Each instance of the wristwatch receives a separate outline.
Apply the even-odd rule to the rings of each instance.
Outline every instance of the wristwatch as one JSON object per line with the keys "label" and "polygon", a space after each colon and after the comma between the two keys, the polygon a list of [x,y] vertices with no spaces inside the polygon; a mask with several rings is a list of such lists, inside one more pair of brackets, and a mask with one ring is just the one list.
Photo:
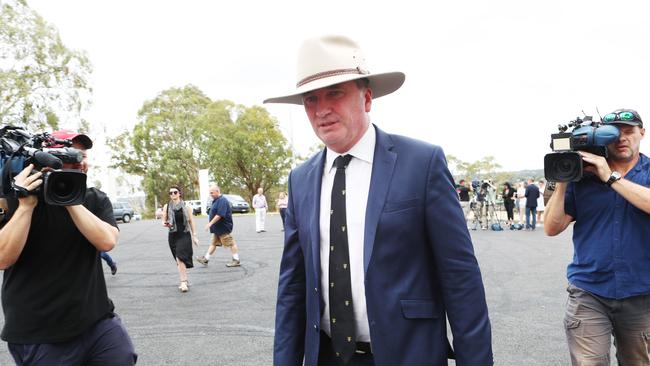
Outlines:
{"label": "wristwatch", "polygon": [[615,171],[613,171],[610,176],[606,183],[606,184],[609,188],[615,182],[621,179],[622,177],[620,173]]}

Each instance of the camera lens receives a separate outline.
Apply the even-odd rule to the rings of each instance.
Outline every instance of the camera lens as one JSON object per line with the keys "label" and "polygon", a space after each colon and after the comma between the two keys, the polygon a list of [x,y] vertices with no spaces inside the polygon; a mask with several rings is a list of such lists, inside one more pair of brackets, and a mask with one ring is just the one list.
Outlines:
{"label": "camera lens", "polygon": [[582,176],[583,165],[581,156],[577,153],[573,152],[566,152],[562,153],[554,153],[545,155],[544,166],[545,176],[548,181],[561,182],[579,181]]}
{"label": "camera lens", "polygon": [[86,175],[78,171],[55,171],[48,172],[44,178],[44,198],[47,203],[53,205],[59,205],[63,206],[74,205],[83,203],[86,189]]}

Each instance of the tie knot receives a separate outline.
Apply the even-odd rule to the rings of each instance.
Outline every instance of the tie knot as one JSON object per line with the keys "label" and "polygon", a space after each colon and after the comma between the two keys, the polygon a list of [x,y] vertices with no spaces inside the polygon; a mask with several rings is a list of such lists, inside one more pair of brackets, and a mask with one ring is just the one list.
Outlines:
{"label": "tie knot", "polygon": [[336,158],[334,162],[335,165],[337,169],[346,169],[352,157],[352,155],[348,154],[344,155],[341,155]]}

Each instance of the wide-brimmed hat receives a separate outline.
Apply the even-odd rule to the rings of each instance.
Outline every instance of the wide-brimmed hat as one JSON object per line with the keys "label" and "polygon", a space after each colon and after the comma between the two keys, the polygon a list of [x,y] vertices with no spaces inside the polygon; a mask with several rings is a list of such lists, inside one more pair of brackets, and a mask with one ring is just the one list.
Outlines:
{"label": "wide-brimmed hat", "polygon": [[405,79],[405,74],[401,72],[389,72],[372,74],[366,67],[366,59],[360,47],[352,40],[344,36],[325,36],[306,40],[302,45],[298,54],[296,89],[287,95],[266,99],[263,103],[288,103],[302,105],[302,94],[325,87],[349,81],[365,78],[369,79],[369,86],[373,92],[373,98],[377,98],[391,93],[400,88]]}
{"label": "wide-brimmed hat", "polygon": [[[73,142],[77,142],[83,145],[87,149],[91,149],[93,145],[92,141],[87,135],[73,131],[63,129],[65,130],[60,130],[52,132],[51,136],[57,139],[64,140],[72,140]],[[50,147],[63,147],[63,145],[54,145]]]}

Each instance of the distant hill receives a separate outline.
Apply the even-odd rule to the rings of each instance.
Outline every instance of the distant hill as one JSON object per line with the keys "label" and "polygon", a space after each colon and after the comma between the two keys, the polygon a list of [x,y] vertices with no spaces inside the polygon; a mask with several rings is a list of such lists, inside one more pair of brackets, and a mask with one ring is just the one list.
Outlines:
{"label": "distant hill", "polygon": [[530,178],[532,178],[536,180],[543,179],[544,177],[544,170],[542,169],[538,169],[534,170],[523,170],[511,172],[503,172],[510,175],[511,175],[513,179],[513,181],[524,181]]}

